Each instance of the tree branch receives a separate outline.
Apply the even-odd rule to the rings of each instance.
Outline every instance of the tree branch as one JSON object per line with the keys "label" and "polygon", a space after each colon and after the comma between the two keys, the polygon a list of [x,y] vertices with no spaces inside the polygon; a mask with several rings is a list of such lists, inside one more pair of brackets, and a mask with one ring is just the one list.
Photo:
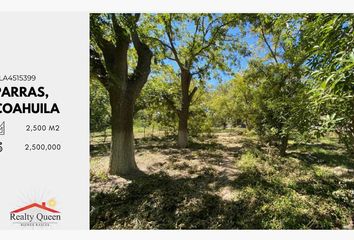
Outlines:
{"label": "tree branch", "polygon": [[162,96],[163,98],[166,102],[169,107],[179,115],[180,113],[180,111],[176,106],[173,100],[171,100],[169,96],[167,94],[163,94]]}
{"label": "tree branch", "polygon": [[199,88],[195,86],[189,95],[188,94],[189,102],[190,102],[198,89]]}
{"label": "tree branch", "polygon": [[166,43],[160,39],[153,37],[148,36],[147,38],[158,42],[166,48],[170,49],[171,50],[172,50],[171,46]]}
{"label": "tree branch", "polygon": [[118,21],[115,14],[113,13],[111,14],[110,14],[113,27],[114,34],[115,36],[116,44],[117,46],[121,44],[129,44],[130,40],[130,38],[128,32],[122,27],[118,24]]}
{"label": "tree branch", "polygon": [[94,49],[91,45],[90,50],[90,70],[91,76],[96,77],[108,91],[110,87],[108,75],[103,63],[102,63],[101,59],[99,55]]}
{"label": "tree branch", "polygon": [[131,30],[132,40],[134,47],[137,51],[138,59],[137,65],[132,76],[131,75],[129,83],[133,85],[134,87],[135,94],[138,94],[147,80],[151,70],[151,60],[153,56],[152,52],[146,44],[141,41],[139,36],[136,30],[136,26],[134,25]]}
{"label": "tree branch", "polygon": [[207,27],[205,32],[203,32],[203,39],[201,47],[199,50],[191,55],[191,61],[197,56],[205,50],[209,48],[214,44],[215,44],[217,38],[223,34],[223,32],[221,31],[223,27],[228,25],[228,24],[233,22],[233,20],[231,20],[220,25],[214,28],[216,28],[215,34],[214,32],[211,37],[207,42],[206,40],[206,36],[213,28],[212,24],[213,25],[219,19],[215,19],[209,23]]}
{"label": "tree branch", "polygon": [[107,40],[103,37],[103,34],[99,28],[94,29],[96,30],[91,31],[92,36],[95,42],[102,52],[105,58],[106,60],[107,58],[107,62],[112,62],[114,58],[114,53],[115,47],[113,43]]}
{"label": "tree branch", "polygon": [[179,58],[178,53],[174,45],[174,43],[172,35],[172,14],[170,14],[170,16],[168,20],[167,21],[164,17],[163,19],[165,27],[165,28],[170,45],[170,48],[178,65],[179,65],[181,69],[184,69],[185,67],[182,62],[181,62]]}
{"label": "tree branch", "polygon": [[267,40],[265,34],[263,25],[262,24],[261,31],[261,35],[271,54],[276,63],[278,64],[278,61],[276,56],[273,50]]}

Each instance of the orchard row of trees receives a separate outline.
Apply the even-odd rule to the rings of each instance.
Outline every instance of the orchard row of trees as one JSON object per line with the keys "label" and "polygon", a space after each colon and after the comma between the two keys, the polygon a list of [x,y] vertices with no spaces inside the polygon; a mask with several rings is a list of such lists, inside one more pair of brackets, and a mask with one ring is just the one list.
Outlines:
{"label": "orchard row of trees", "polygon": [[349,151],[354,154],[354,17],[350,14],[141,14],[91,14],[91,131],[101,131],[110,126],[112,130],[112,139],[110,169],[110,174],[125,175],[137,171],[134,155],[133,119],[150,125],[153,121],[166,131],[177,135],[177,145],[182,148],[188,147],[189,135],[209,132],[215,127],[242,126],[256,132],[262,142],[278,148],[281,156],[285,155],[289,139],[297,137],[305,139],[315,136],[319,137],[329,132],[336,132]]}

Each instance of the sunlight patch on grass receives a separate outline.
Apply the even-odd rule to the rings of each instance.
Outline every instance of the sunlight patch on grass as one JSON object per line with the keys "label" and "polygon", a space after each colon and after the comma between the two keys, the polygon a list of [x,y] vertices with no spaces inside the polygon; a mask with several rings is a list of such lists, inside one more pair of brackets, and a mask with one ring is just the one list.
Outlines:
{"label": "sunlight patch on grass", "polygon": [[[242,178],[237,179],[241,183],[241,187],[233,192],[233,201],[240,202],[244,202],[254,207],[254,211],[253,216],[262,219],[260,224],[261,228],[274,229],[306,229],[310,228],[331,229],[340,228],[349,222],[354,208],[350,189],[346,185],[335,173],[335,168],[321,163],[324,161],[305,162],[301,159],[289,156],[283,158],[266,154],[258,149],[248,149],[240,158],[236,165],[241,172]],[[306,146],[306,151],[313,151],[312,154],[327,157],[334,150],[322,149],[317,146]],[[354,175],[351,180],[353,182]]]}
{"label": "sunlight patch on grass", "polygon": [[90,161],[90,174],[95,177],[102,181],[104,181],[108,180],[108,176],[107,174],[109,162],[108,157],[92,157]]}

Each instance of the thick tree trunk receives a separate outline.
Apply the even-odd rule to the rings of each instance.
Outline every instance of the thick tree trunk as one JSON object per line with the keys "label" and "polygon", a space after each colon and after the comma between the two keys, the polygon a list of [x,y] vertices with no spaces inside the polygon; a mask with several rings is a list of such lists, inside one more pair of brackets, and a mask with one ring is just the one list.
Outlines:
{"label": "thick tree trunk", "polygon": [[181,110],[180,110],[178,115],[179,119],[178,134],[178,138],[177,143],[178,147],[182,148],[186,148],[188,145],[188,127],[189,109],[190,103],[194,93],[189,94],[189,89],[191,80],[191,76],[190,72],[186,70],[182,70],[181,75],[181,91],[182,95],[181,104]]}
{"label": "thick tree trunk", "polygon": [[179,115],[179,123],[178,134],[178,138],[177,143],[178,147],[182,148],[186,148],[188,145],[188,111],[190,110],[184,110],[186,111],[181,111]]}
{"label": "thick tree trunk", "polygon": [[[120,20],[119,22],[115,14],[109,14],[109,18],[112,24],[112,30],[113,40],[107,40],[104,36],[104,32],[100,30],[99,24],[93,18],[93,23],[96,27],[92,32],[95,42],[102,53],[101,55],[94,47],[90,47],[90,59],[91,57],[90,72],[98,78],[109,93],[112,116],[112,130],[111,153],[109,170],[110,174],[119,175],[130,175],[138,170],[135,160],[134,151],[133,120],[135,102],[148,78],[151,69],[150,67],[153,54],[147,45],[141,41],[137,32],[137,22],[141,14],[128,14],[124,16],[131,20],[132,25],[128,27],[120,25]],[[132,43],[137,53],[137,63],[133,73],[128,74],[128,51],[130,43]]]}
{"label": "thick tree trunk", "polygon": [[112,114],[112,132],[111,151],[109,171],[110,174],[123,176],[128,175],[135,173],[138,169],[135,161],[134,148],[133,122],[134,106],[134,98],[124,97],[119,97],[117,93],[110,93],[111,100]]}

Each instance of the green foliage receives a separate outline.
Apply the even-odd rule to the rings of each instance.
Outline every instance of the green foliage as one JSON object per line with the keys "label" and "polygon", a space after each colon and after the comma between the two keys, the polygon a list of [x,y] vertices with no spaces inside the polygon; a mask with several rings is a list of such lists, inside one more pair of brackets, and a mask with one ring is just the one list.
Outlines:
{"label": "green foliage", "polygon": [[[296,133],[303,134],[307,133],[314,119],[311,111],[309,99],[307,94],[308,88],[304,81],[297,76],[298,72],[293,72],[287,65],[279,63],[267,63],[260,59],[255,59],[250,65],[243,75],[239,74],[232,80],[223,87],[227,92],[223,94],[218,94],[221,101],[220,108],[226,108],[224,120],[228,118],[236,122],[238,118],[250,129],[254,129],[262,141],[278,147],[280,151],[285,151],[289,136]],[[216,106],[214,112],[223,113]]]}
{"label": "green foliage", "polygon": [[242,33],[235,31],[235,27],[239,25],[240,21],[239,15],[235,14],[178,14],[173,13],[169,14],[147,14],[143,15],[144,23],[147,27],[143,30],[146,37],[155,47],[155,53],[158,59],[161,63],[185,69],[190,71],[195,79],[204,82],[211,77],[221,79],[218,70],[231,72],[230,66],[236,64],[238,59],[236,52],[247,55],[249,51],[243,41],[242,37]]}
{"label": "green foliage", "polygon": [[[283,65],[283,69],[278,66],[262,66],[264,70],[269,72],[264,79],[259,79],[258,86],[253,90],[254,98],[253,107],[251,115],[253,115],[253,124],[256,131],[262,140],[275,145],[279,145],[282,138],[288,138],[289,135],[295,131],[302,133],[306,132],[309,127],[311,114],[310,109],[308,109],[309,104],[308,97],[306,94],[306,85],[299,79],[290,77],[286,79],[279,77],[266,77],[268,76],[287,75],[291,75],[291,72]],[[245,78],[252,78],[252,72],[246,74]]]}
{"label": "green foliage", "polygon": [[[195,128],[202,125],[194,125],[192,129],[188,123],[188,119],[192,116],[198,114],[197,122],[203,119],[200,109],[196,110],[192,113],[190,108],[197,92],[202,92],[206,86],[206,82],[211,79],[220,79],[221,72],[226,72],[231,73],[231,66],[235,65],[237,61],[238,53],[246,54],[246,50],[240,40],[240,31],[235,31],[235,26],[238,25],[239,19],[238,15],[230,15],[227,17],[222,14],[155,14],[145,15],[145,23],[150,26],[145,30],[145,34],[150,41],[156,44],[155,54],[162,65],[169,65],[171,70],[178,79],[178,92],[176,95],[179,100],[177,102],[175,97],[164,97],[169,106],[176,114],[179,120],[178,125],[179,132],[178,145],[185,148],[188,144],[188,135],[186,131],[194,135],[203,128]],[[209,123],[203,126],[211,125]]]}
{"label": "green foliage", "polygon": [[230,91],[230,87],[232,87],[232,81],[223,84],[219,84],[215,91],[210,94],[210,98],[208,104],[212,121],[214,127],[221,127],[225,129],[228,126],[234,126],[237,120],[241,118],[236,115],[239,113],[236,109],[234,109],[238,107],[238,101],[235,99],[232,91]]}
{"label": "green foliage", "polygon": [[97,132],[104,131],[110,126],[111,120],[111,113],[108,93],[99,81],[91,78],[90,83],[90,131],[93,132]]}
{"label": "green foliage", "polygon": [[190,115],[190,123],[188,127],[188,130],[191,136],[195,137],[199,137],[206,133],[207,136],[211,136],[212,132],[213,124],[209,109],[208,102],[207,102],[210,96],[206,89],[200,89],[196,95],[195,98],[191,104]]}
{"label": "green foliage", "polygon": [[252,31],[259,36],[259,45],[265,48],[265,57],[256,56],[249,61],[249,66],[243,76],[237,76],[244,79],[235,79],[235,87],[241,89],[235,91],[236,99],[241,102],[240,112],[243,112],[242,116],[247,125],[254,128],[262,141],[278,147],[281,155],[284,155],[288,144],[289,136],[296,131],[302,134],[306,132],[311,124],[311,113],[307,93],[308,87],[304,78],[304,72],[301,66],[304,60],[303,56],[303,52],[296,41],[299,33],[297,25],[297,18],[292,18],[288,15],[271,14],[267,15],[258,15],[252,16],[250,21],[253,23]]}
{"label": "green foliage", "polygon": [[[175,101],[177,101],[179,95],[178,90],[177,80],[173,70],[167,66],[155,66],[155,73],[146,84],[137,100],[136,105],[136,114],[135,118],[140,120],[141,122],[145,123],[146,127],[156,123],[160,130],[164,131],[168,134],[175,134],[176,132],[178,119],[173,105]],[[156,73],[158,70],[158,74]]]}
{"label": "green foliage", "polygon": [[354,36],[354,19],[353,14],[310,14],[304,18],[302,26],[302,36],[301,41],[304,48],[309,54],[308,64],[309,68],[308,72],[310,77],[314,80],[312,92],[312,99],[314,103],[317,114],[323,116],[319,123],[319,127],[323,132],[335,130],[340,136],[342,141],[346,146],[349,152],[354,153]]}

